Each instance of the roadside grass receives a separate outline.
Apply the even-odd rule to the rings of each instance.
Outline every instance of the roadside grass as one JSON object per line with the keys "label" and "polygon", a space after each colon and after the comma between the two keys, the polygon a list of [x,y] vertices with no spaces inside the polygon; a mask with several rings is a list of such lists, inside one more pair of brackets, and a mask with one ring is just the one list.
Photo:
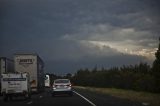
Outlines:
{"label": "roadside grass", "polygon": [[160,106],[160,94],[151,93],[147,92],[141,92],[130,90],[119,89],[113,88],[100,88],[88,87],[78,86],[74,86],[74,88],[86,90],[93,92],[94,92],[102,94],[110,95],[116,97],[126,99],[133,101],[141,102],[144,106]]}

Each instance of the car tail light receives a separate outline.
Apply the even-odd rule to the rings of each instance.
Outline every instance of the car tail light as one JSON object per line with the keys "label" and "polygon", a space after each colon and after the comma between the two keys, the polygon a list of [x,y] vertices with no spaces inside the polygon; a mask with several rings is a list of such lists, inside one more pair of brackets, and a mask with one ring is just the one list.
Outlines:
{"label": "car tail light", "polygon": [[56,89],[56,86],[58,85],[53,85],[53,89]]}
{"label": "car tail light", "polygon": [[66,86],[72,87],[72,85],[70,84]]}
{"label": "car tail light", "polygon": [[59,85],[53,85],[53,87],[57,87]]}
{"label": "car tail light", "polygon": [[55,88],[55,85],[53,85],[53,88]]}

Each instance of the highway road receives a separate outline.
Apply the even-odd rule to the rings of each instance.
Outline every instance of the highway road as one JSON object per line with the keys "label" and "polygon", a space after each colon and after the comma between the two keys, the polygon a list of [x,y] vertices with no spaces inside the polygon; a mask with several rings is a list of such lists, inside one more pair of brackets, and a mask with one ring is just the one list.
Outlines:
{"label": "highway road", "polygon": [[22,106],[26,105],[30,105],[34,106],[36,105],[57,106],[143,106],[142,104],[137,102],[133,102],[128,100],[118,98],[107,95],[98,94],[96,93],[90,92],[83,90],[78,89],[74,89],[74,92],[72,97],[63,94],[52,97],[50,91],[47,89],[46,91],[38,94],[33,94],[31,99],[26,100],[23,98],[21,97],[15,98],[14,97],[12,101],[4,102],[3,101],[1,96],[0,98],[0,102],[1,106],[14,105],[12,106],[22,105]]}

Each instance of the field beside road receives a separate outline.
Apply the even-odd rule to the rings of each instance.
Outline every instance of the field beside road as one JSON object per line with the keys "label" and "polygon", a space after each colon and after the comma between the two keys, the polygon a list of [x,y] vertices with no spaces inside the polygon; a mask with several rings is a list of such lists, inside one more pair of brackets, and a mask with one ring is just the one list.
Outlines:
{"label": "field beside road", "polygon": [[127,90],[112,88],[97,88],[89,87],[75,86],[74,88],[78,89],[87,90],[85,91],[95,92],[100,94],[109,95],[120,98],[125,99],[127,99],[133,101],[142,103],[142,105],[147,106],[160,106],[160,94],[151,93],[145,92],[139,92],[131,90]]}

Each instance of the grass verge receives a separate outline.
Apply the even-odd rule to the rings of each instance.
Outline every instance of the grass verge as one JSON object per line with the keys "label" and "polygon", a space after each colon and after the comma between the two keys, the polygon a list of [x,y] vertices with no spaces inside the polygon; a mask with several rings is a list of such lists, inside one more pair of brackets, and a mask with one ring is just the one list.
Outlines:
{"label": "grass verge", "polygon": [[74,88],[76,88],[86,90],[93,92],[95,92],[108,95],[114,96],[120,98],[127,99],[133,101],[141,102],[143,105],[150,106],[160,106],[160,94],[151,93],[145,92],[139,92],[131,90],[118,89],[114,88],[102,88],[86,87],[78,86],[74,86]]}

